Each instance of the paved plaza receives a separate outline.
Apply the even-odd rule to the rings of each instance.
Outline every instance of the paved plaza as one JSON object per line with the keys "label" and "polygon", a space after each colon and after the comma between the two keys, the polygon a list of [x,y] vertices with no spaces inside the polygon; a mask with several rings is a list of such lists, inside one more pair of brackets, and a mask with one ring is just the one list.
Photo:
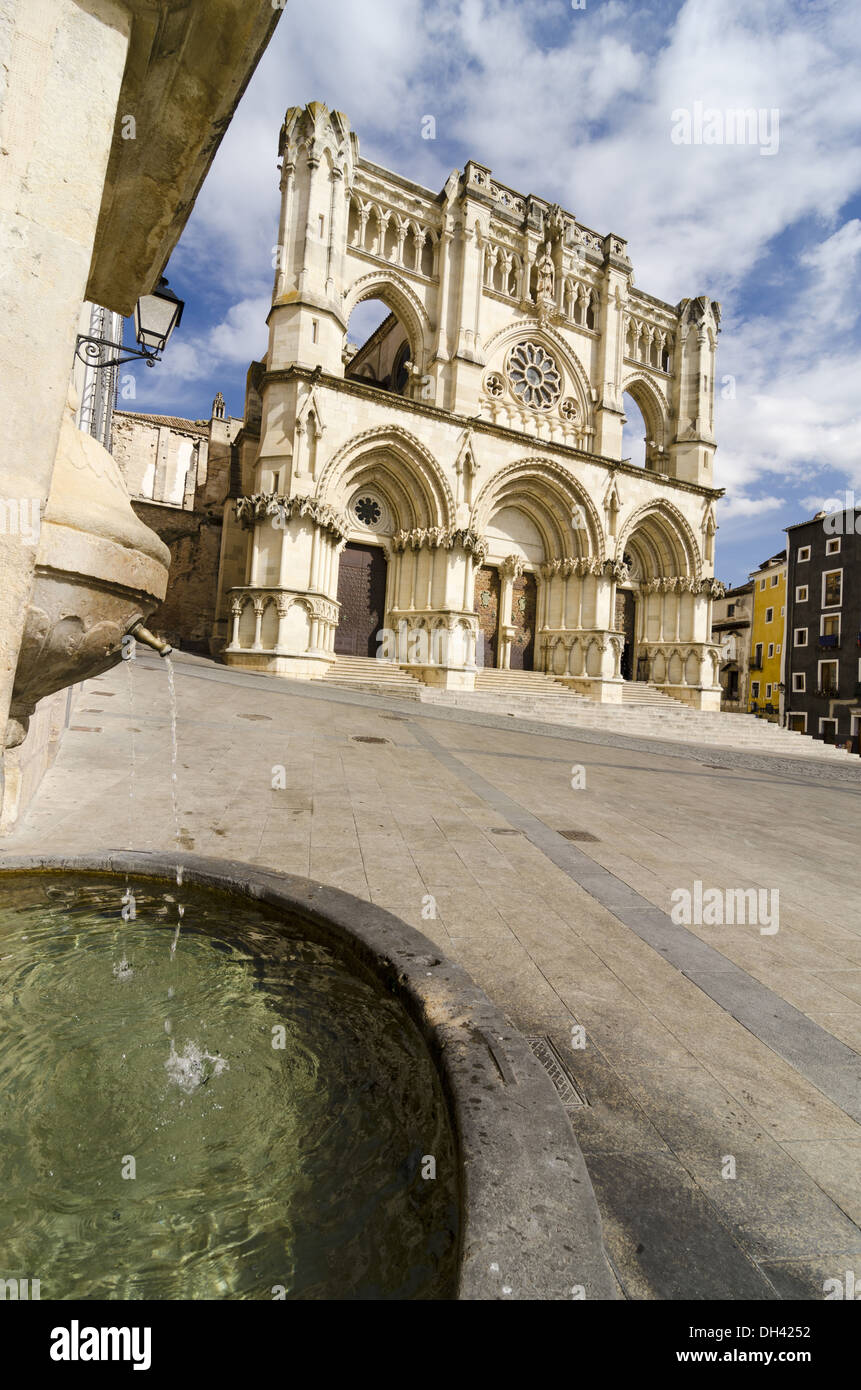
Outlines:
{"label": "paved plaza", "polygon": [[[861,1269],[861,915],[858,910],[861,762],[844,766],[719,749],[660,744],[613,733],[549,725],[227,670],[201,658],[177,658],[179,847],[187,851],[248,861],[334,885],[391,910],[461,962],[551,1067],[588,1167],[603,1220],[605,1244],[624,1296],[634,1299],[822,1299],[824,1282]],[[6,845],[10,853],[169,848],[176,843],[170,797],[170,726],[167,671],[154,657],[138,657],[79,690],[59,754],[28,815]],[[779,891],[779,929],[673,921],[677,892],[711,888]]]}

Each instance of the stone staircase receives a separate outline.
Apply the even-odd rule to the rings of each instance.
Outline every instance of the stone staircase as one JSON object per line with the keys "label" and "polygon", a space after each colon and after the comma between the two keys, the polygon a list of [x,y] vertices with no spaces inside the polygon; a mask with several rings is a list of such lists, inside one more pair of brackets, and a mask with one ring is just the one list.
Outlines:
{"label": "stone staircase", "polygon": [[621,704],[601,704],[577,693],[551,675],[532,671],[478,670],[474,691],[441,690],[423,685],[400,666],[370,658],[339,656],[323,678],[327,685],[506,716],[665,741],[778,754],[857,766],[861,777],[861,759],[839,749],[751,715],[697,711],[645,682],[624,682]]}
{"label": "stone staircase", "polygon": [[679,743],[779,754],[857,766],[861,777],[861,760],[846,752],[750,715],[698,711],[644,682],[627,682],[622,686],[622,704],[600,704],[572,691],[552,676],[534,672],[511,672],[488,670],[478,672],[475,692],[424,690],[421,697],[424,701],[538,721]]}
{"label": "stone staircase", "polygon": [[326,684],[372,693],[396,695],[401,698],[420,700],[426,687],[396,664],[375,659],[341,655],[337,657],[333,665],[329,667],[323,678]]}
{"label": "stone staircase", "polygon": [[641,682],[625,681],[622,687],[622,703],[626,706],[645,706],[677,709],[681,707],[681,703],[647,682]]}

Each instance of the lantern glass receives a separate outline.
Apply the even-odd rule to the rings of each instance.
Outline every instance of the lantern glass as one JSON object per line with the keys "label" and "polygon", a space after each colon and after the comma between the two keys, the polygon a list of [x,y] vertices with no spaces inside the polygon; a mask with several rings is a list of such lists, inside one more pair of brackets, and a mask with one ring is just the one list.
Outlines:
{"label": "lantern glass", "polygon": [[137,302],[134,315],[136,340],[146,349],[156,352],[163,352],[174,330],[179,324],[184,306],[183,301],[179,300],[168,287],[163,276],[153,293],[142,296]]}

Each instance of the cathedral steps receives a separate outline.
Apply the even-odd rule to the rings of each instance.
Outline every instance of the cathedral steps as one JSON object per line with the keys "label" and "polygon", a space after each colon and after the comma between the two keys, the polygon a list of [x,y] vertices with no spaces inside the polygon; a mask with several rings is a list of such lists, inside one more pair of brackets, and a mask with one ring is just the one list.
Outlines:
{"label": "cathedral steps", "polygon": [[679,709],[681,703],[648,682],[641,682],[625,681],[622,688],[622,703],[626,706],[647,706]]}
{"label": "cathedral steps", "polygon": [[425,691],[421,697],[424,701],[531,720],[694,745],[765,752],[852,765],[854,755],[749,715],[698,711],[643,683],[629,683],[642,687],[632,689],[625,683],[622,704],[601,704],[572,692],[551,677],[535,673],[479,672],[475,692]]}
{"label": "cathedral steps", "polygon": [[324,677],[325,684],[375,694],[387,694],[422,702],[573,727],[710,747],[763,752],[849,764],[856,762],[861,773],[861,759],[842,750],[750,715],[695,710],[645,682],[624,682],[621,704],[600,704],[570,689],[551,675],[528,671],[478,670],[475,691],[440,690],[421,683],[400,666],[370,658],[338,656]]}
{"label": "cathedral steps", "polygon": [[364,658],[339,655],[323,676],[326,685],[334,685],[370,693],[386,693],[416,700],[420,699],[424,688],[421,683],[395,664],[371,658]]}

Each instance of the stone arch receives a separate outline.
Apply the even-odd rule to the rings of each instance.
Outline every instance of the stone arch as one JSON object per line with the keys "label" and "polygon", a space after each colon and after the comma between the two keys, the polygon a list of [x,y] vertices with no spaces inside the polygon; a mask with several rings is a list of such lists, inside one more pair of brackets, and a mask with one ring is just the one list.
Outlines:
{"label": "stone arch", "polygon": [[579,426],[586,429],[593,424],[592,411],[591,384],[587,373],[573,349],[561,335],[548,325],[538,325],[534,319],[523,319],[501,329],[489,339],[484,348],[485,363],[492,369],[495,360],[495,369],[500,371],[508,349],[525,336],[544,345],[558,357],[571,382],[580,410]]}
{"label": "stone arch", "polygon": [[515,462],[498,471],[483,487],[473,507],[471,526],[481,536],[494,514],[507,506],[522,510],[538,528],[545,546],[545,560],[581,556],[604,561],[604,539],[601,521],[589,495],[566,469],[550,460],[534,458]]}
{"label": "stone arch", "polygon": [[399,426],[382,426],[364,432],[346,443],[327,463],[318,483],[316,496],[319,501],[340,511],[344,510],[354,490],[364,485],[380,490],[389,508],[394,530],[413,530],[419,528],[452,528],[455,523],[456,506],[450,487],[436,460],[418,439]]}
{"label": "stone arch", "polygon": [[627,552],[634,551],[639,562],[640,579],[678,576],[699,580],[701,571],[701,556],[694,534],[687,520],[674,504],[665,500],[644,503],[625,523],[617,544],[616,559],[621,562]]}
{"label": "stone arch", "polygon": [[431,333],[431,325],[426,309],[410,286],[395,270],[379,269],[359,277],[344,294],[343,305],[343,315],[345,323],[349,322],[350,316],[358,304],[369,299],[379,299],[395,314],[402,325],[409,341],[413,365],[423,372]]}
{"label": "stone arch", "polygon": [[[666,456],[669,440],[669,426],[667,402],[649,379],[641,373],[634,373],[622,384],[622,392],[631,396],[639,408],[647,428],[646,455],[647,466],[649,465],[650,455],[659,450]],[[668,457],[667,467],[660,471],[668,471]],[[654,449],[650,448],[650,442],[654,445]]]}

